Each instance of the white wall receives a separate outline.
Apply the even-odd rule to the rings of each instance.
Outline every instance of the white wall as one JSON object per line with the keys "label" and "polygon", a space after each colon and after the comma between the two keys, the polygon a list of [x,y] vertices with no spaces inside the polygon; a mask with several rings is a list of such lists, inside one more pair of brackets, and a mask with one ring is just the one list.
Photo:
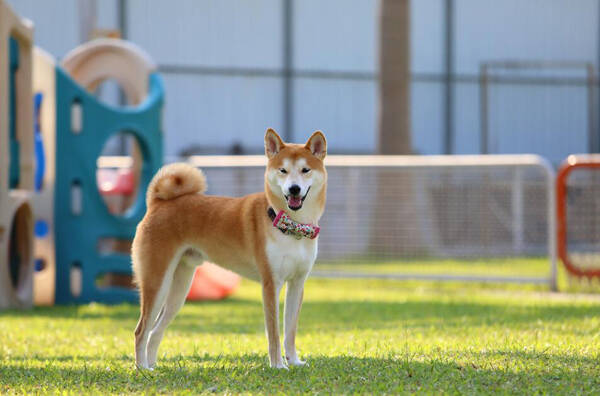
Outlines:
{"label": "white wall", "polygon": [[282,28],[280,20],[282,2],[278,0],[244,1],[234,0],[207,0],[203,1],[189,0],[172,1],[168,0],[129,0],[127,6],[129,16],[128,27],[129,39],[137,43],[147,50],[159,64],[225,67],[281,68]]}
{"label": "white wall", "polygon": [[[591,62],[597,69],[598,63],[599,33],[598,26],[599,4],[597,0],[502,0],[456,0],[455,27],[455,72],[461,75],[477,75],[482,62],[497,60],[529,60]],[[491,84],[489,90],[489,147],[491,153],[508,153],[531,152],[544,155],[556,163],[572,152],[587,152],[587,92],[585,86],[554,86],[532,85],[523,86]],[[479,149],[480,133],[480,96],[478,84],[465,82],[456,84],[455,127],[455,146],[458,153],[477,153]],[[491,76],[543,76],[585,79],[584,69],[566,69],[538,70],[504,72],[498,69],[491,72]]]}
{"label": "white wall", "polygon": [[589,60],[597,64],[598,40],[598,0],[455,0],[456,7],[455,34],[456,49],[455,68],[458,73],[478,73],[479,62],[483,61],[509,59],[566,60]]}
{"label": "white wall", "polygon": [[[130,0],[126,2],[129,38],[147,51],[159,65],[197,67],[214,74],[164,73],[167,92],[165,121],[166,155],[174,155],[195,145],[226,151],[236,142],[257,153],[261,148],[265,127],[283,128],[284,88],[281,72],[283,65],[283,0]],[[377,39],[378,0],[293,0],[293,69],[302,76],[294,78],[292,133],[296,140],[304,140],[314,129],[323,129],[328,136],[331,152],[373,152],[377,145]],[[457,153],[479,153],[480,101],[477,79],[481,62],[493,60],[566,60],[591,62],[598,67],[599,5],[598,0],[455,0],[454,68],[459,78],[470,80],[454,83],[454,148]],[[491,85],[490,90],[490,152],[537,152],[557,161],[569,153],[587,150],[587,99],[585,86]],[[445,71],[445,0],[413,0],[411,6],[411,64],[415,79],[412,84],[412,108],[413,148],[417,153],[434,154],[443,152],[445,90],[442,75]],[[36,43],[59,58],[79,43],[78,0],[8,0],[18,12],[36,22]],[[118,0],[98,0],[98,28],[118,28]],[[314,78],[301,74],[319,71],[357,73],[368,77],[360,80],[340,78]],[[583,77],[582,70],[535,71],[520,76]],[[235,71],[258,71],[266,75],[218,75],[219,68]]]}
{"label": "white wall", "polygon": [[264,132],[270,126],[280,131],[282,127],[282,89],[280,79],[265,77],[233,77],[190,75],[175,75],[165,74],[164,78],[166,90],[165,129],[165,154],[170,156],[178,154],[194,145],[201,145],[208,148],[221,147],[225,154],[232,143],[241,143],[244,147],[262,151]]}

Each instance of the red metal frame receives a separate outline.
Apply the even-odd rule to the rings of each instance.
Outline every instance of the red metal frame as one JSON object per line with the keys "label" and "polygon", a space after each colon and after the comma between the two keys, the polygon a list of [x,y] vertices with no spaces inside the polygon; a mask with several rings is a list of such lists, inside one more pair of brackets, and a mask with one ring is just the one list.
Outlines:
{"label": "red metal frame", "polygon": [[592,278],[593,277],[600,277],[600,269],[581,269],[574,265],[569,258],[567,248],[567,211],[566,207],[567,185],[567,179],[572,171],[579,168],[585,168],[589,169],[600,168],[600,155],[570,155],[563,163],[559,169],[557,176],[556,185],[557,224],[557,245],[558,255],[569,273],[575,276]]}

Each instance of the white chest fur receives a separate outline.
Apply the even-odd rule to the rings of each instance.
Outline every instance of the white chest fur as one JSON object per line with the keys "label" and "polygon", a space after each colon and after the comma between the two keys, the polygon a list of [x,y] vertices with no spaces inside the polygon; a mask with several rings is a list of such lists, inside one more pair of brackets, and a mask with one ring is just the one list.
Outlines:
{"label": "white chest fur", "polygon": [[306,238],[297,239],[293,236],[284,234],[276,228],[269,229],[266,245],[266,251],[273,276],[277,281],[282,282],[298,277],[305,277],[311,270],[316,258],[318,244],[316,239],[313,240]]}

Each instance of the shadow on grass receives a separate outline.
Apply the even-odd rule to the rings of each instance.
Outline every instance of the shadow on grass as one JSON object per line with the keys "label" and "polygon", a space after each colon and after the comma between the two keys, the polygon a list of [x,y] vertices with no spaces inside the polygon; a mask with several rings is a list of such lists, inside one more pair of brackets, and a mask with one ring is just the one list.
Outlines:
{"label": "shadow on grass", "polygon": [[94,392],[111,392],[156,391],[161,392],[192,391],[288,393],[302,392],[319,393],[396,393],[402,391],[421,391],[470,393],[474,392],[533,393],[585,393],[597,390],[600,383],[597,373],[598,364],[597,359],[572,355],[557,355],[538,352],[496,350],[483,353],[459,351],[434,358],[417,360],[414,356],[371,357],[363,358],[347,356],[313,356],[308,358],[309,366],[286,371],[267,368],[266,356],[253,354],[241,355],[190,355],[160,360],[157,368],[154,372],[138,371],[132,368],[133,360],[122,357],[105,360],[95,356],[79,357],[75,362],[69,355],[54,359],[23,357],[16,357],[0,365],[0,391],[19,390],[86,390]]}
{"label": "shadow on grass", "polygon": [[[107,304],[90,303],[92,304],[74,305],[59,305],[47,307],[35,307],[31,309],[21,310],[11,309],[0,311],[0,318],[4,316],[35,317],[61,318],[92,319],[104,318],[115,319],[127,319],[139,315],[139,305],[135,303],[125,303],[113,305]],[[239,307],[260,305],[260,301],[254,300],[231,297],[222,301],[186,302],[185,307],[210,307],[221,306],[227,309],[231,306]],[[101,308],[97,310],[90,310],[91,305]]]}
{"label": "shadow on grass", "polygon": [[[509,328],[540,321],[548,323],[554,323],[600,316],[600,305],[577,306],[567,305],[506,305],[485,303],[430,301],[404,301],[399,303],[375,301],[349,301],[309,301],[304,304],[301,314],[301,332],[331,330],[343,331],[350,330],[399,328],[412,329],[436,327],[448,329],[472,326],[503,325]],[[187,304],[168,329],[173,331],[194,333],[198,332],[243,334],[264,332],[263,325],[263,312],[261,302],[256,300],[232,299],[226,302],[212,303],[195,303]],[[112,319],[111,327],[129,329],[133,331],[139,315],[137,305],[119,305],[110,307],[100,306],[98,310],[90,310],[83,306],[40,308],[28,311],[7,311],[0,313],[0,317],[24,318],[35,318],[39,317],[57,319],[66,318],[89,322],[98,321],[97,326],[101,326],[103,320]]]}

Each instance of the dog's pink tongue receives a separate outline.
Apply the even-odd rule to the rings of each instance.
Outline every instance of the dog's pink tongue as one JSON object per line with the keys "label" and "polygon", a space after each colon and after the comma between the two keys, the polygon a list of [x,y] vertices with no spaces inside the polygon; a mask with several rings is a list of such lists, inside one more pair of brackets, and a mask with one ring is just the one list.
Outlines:
{"label": "dog's pink tongue", "polygon": [[289,196],[287,200],[288,204],[288,206],[296,208],[294,207],[296,207],[300,206],[302,202],[301,201],[301,197],[299,197]]}

